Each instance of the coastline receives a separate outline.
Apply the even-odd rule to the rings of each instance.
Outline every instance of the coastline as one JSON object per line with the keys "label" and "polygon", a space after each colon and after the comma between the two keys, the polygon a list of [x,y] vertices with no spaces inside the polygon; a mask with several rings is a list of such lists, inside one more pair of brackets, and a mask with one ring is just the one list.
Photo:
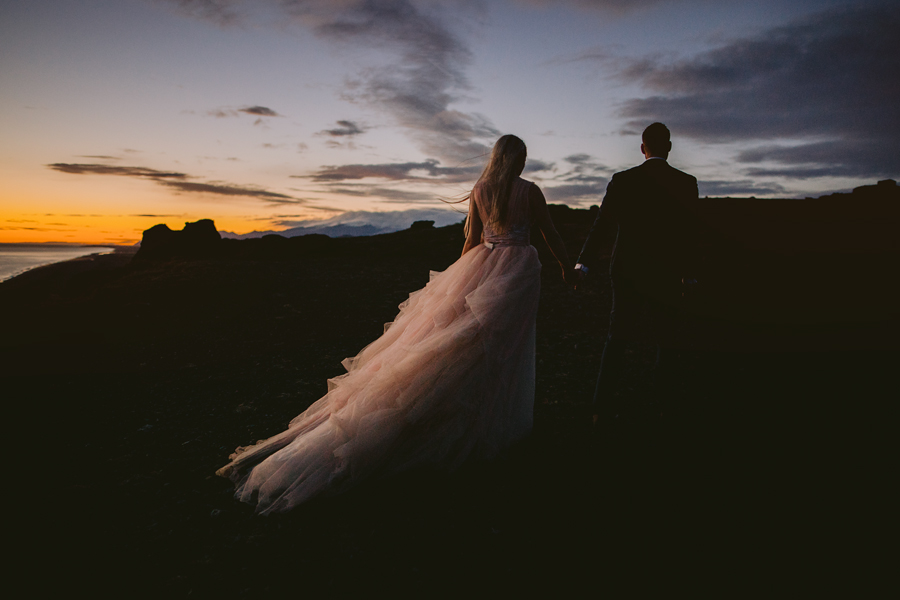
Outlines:
{"label": "coastline", "polygon": [[4,283],[33,270],[70,261],[116,253],[121,253],[122,247],[110,245],[82,245],[28,244],[5,243],[0,245],[0,283]]}
{"label": "coastline", "polygon": [[51,283],[55,280],[59,283],[67,281],[76,274],[97,269],[103,270],[108,268],[122,266],[128,263],[137,251],[126,247],[94,247],[89,248],[108,248],[108,251],[95,252],[53,262],[28,267],[0,280],[0,289],[7,289],[25,284],[38,282]]}

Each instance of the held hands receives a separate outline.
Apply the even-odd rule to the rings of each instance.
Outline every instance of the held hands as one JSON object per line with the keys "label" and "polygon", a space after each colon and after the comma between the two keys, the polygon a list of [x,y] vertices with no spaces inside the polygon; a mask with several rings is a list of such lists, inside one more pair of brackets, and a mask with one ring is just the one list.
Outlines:
{"label": "held hands", "polygon": [[566,284],[571,285],[575,290],[581,284],[584,279],[585,274],[582,270],[567,267],[561,264],[562,276]]}
{"label": "held hands", "polygon": [[698,282],[696,278],[692,276],[684,276],[681,281],[682,285],[681,292],[681,296],[684,298],[690,298],[695,296],[696,291]]}
{"label": "held hands", "polygon": [[574,289],[578,289],[579,286],[583,284],[584,280],[585,280],[586,274],[583,270],[579,269],[573,269],[574,273],[575,282],[574,283]]}

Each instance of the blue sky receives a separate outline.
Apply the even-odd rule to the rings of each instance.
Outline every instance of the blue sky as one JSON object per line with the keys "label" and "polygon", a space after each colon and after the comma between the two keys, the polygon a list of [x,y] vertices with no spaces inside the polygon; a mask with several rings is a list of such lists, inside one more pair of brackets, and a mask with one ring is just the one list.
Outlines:
{"label": "blue sky", "polygon": [[585,207],[599,202],[611,173],[641,162],[639,131],[655,119],[667,123],[674,134],[671,163],[699,177],[701,195],[799,197],[836,191],[900,175],[900,84],[900,11],[896,4],[873,1],[541,0],[478,1],[350,0],[0,0],[0,241],[136,241],[142,230],[160,221],[179,228],[185,221],[208,217],[230,231],[279,230],[320,218],[339,223],[344,212],[357,223],[366,212],[392,212],[398,224],[431,213],[440,224],[460,219],[439,200],[464,194],[478,176],[485,152],[499,135],[511,132],[525,139],[531,159],[526,177],[538,181],[550,201]]}

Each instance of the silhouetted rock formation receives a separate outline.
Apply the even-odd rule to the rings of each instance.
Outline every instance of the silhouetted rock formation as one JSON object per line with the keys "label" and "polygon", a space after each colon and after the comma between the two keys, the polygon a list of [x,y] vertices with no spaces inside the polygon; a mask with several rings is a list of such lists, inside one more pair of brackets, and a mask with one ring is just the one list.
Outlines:
{"label": "silhouetted rock formation", "polygon": [[367,255],[392,256],[413,251],[427,254],[443,251],[446,245],[462,244],[462,224],[434,228],[434,221],[426,220],[414,222],[409,229],[399,231],[368,236],[329,236],[321,234],[311,234],[288,237],[276,234],[269,234],[256,238],[238,239],[220,236],[212,220],[206,219],[193,223],[186,223],[183,231],[173,231],[162,223],[144,231],[141,248],[136,257],[139,261],[202,258],[233,260],[295,260],[327,255],[352,257],[363,254]]}
{"label": "silhouetted rock formation", "polygon": [[900,189],[895,180],[892,179],[880,180],[876,185],[867,185],[854,188],[853,195],[863,196],[872,198],[900,200]]}
{"label": "silhouetted rock formation", "polygon": [[138,260],[155,260],[175,258],[195,258],[213,256],[221,241],[221,237],[217,230],[213,221],[209,219],[202,219],[195,222],[187,222],[182,231],[174,231],[164,224],[158,224],[149,229],[144,231],[140,249],[134,258]]}

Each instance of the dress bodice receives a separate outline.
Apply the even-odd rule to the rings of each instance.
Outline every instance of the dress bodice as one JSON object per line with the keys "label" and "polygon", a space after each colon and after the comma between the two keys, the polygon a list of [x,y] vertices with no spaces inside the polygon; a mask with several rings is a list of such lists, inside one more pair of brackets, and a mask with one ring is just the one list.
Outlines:
{"label": "dress bodice", "polygon": [[483,240],[488,245],[526,246],[530,244],[530,234],[533,218],[529,205],[528,198],[530,189],[533,183],[518,177],[513,183],[509,201],[509,213],[510,223],[506,232],[497,232],[490,223],[491,199],[484,186],[480,184],[473,189],[473,199],[483,225]]}

